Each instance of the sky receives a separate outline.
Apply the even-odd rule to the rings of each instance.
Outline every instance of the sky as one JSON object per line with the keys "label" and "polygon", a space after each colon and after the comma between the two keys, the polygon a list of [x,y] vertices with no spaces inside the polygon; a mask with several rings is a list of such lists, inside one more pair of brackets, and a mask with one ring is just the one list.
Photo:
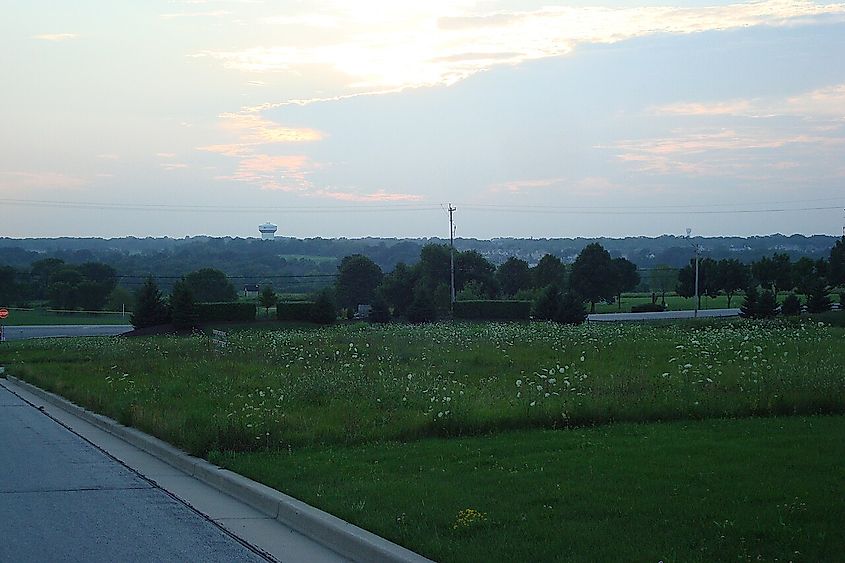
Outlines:
{"label": "sky", "polygon": [[580,0],[573,2],[497,0],[355,0],[276,1],[246,0],[3,0],[0,22],[0,236],[259,236],[257,225],[268,220],[280,226],[276,235],[299,237],[449,237],[449,204],[454,205],[455,235],[467,238],[683,235],[689,227],[694,235],[842,234],[845,214],[845,3],[781,0],[747,2]]}

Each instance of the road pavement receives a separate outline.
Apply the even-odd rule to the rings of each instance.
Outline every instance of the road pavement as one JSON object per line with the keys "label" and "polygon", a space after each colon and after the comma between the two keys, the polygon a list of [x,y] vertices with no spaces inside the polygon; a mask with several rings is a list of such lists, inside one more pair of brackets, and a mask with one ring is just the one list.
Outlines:
{"label": "road pavement", "polygon": [[316,563],[342,563],[347,560],[323,545],[192,476],[33,393],[11,381],[0,379],[0,561],[261,561],[263,556],[276,561],[305,561]]}
{"label": "road pavement", "polygon": [[121,334],[133,330],[132,325],[25,325],[21,326],[3,326],[4,337],[7,341],[34,338],[57,337],[88,336],[111,336]]}
{"label": "road pavement", "polygon": [[[641,313],[614,313],[592,314],[588,315],[588,321],[634,321],[694,318],[694,311],[690,310],[672,311]],[[698,310],[698,318],[730,317],[739,315],[740,309],[736,308],[718,309]]]}

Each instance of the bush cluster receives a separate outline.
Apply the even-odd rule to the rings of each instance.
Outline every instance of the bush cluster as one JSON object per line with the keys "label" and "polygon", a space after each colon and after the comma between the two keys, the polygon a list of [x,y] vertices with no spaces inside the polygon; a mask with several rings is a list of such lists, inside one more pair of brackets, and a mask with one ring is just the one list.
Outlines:
{"label": "bush cluster", "polygon": [[631,307],[631,313],[657,312],[661,312],[666,310],[666,306],[662,304],[654,303],[647,303],[645,304],[635,305]]}
{"label": "bush cluster", "polygon": [[277,319],[281,321],[309,321],[313,318],[314,301],[300,301],[298,302],[278,302],[276,305]]}
{"label": "bush cluster", "polygon": [[256,305],[253,303],[220,302],[218,303],[195,303],[195,310],[198,322],[202,323],[215,321],[234,322],[247,322],[254,321],[256,317]]}
{"label": "bush cluster", "polygon": [[504,300],[474,300],[472,301],[458,301],[454,303],[453,313],[455,318],[468,320],[528,321],[530,316],[532,303],[528,301]]}

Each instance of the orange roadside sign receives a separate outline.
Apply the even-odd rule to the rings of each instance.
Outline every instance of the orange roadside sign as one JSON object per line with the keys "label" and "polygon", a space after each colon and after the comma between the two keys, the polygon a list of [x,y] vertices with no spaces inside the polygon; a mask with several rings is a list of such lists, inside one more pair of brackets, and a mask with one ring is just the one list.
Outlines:
{"label": "orange roadside sign", "polygon": [[9,311],[5,308],[0,308],[0,319],[4,319],[8,317],[9,315]]}

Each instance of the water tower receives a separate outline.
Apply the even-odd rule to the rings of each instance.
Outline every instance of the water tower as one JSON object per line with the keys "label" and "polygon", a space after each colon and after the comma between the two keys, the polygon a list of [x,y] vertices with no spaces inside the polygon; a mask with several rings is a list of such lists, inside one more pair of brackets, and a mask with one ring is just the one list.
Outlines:
{"label": "water tower", "polygon": [[259,225],[259,232],[260,230],[262,240],[274,240],[278,226],[269,222],[267,222]]}

